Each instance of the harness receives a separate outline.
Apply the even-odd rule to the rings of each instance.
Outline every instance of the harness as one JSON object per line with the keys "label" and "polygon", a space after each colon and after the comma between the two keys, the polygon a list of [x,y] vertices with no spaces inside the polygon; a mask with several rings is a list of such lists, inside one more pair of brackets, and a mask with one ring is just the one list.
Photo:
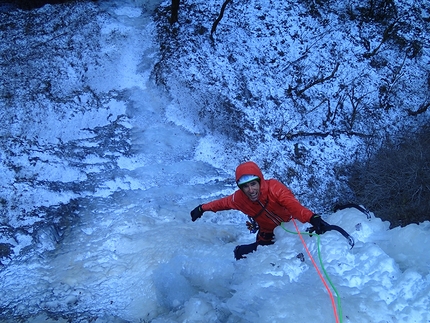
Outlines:
{"label": "harness", "polygon": [[273,221],[276,225],[280,225],[280,224],[285,221],[282,218],[268,210],[266,207],[268,203],[268,199],[267,198],[265,205],[262,204],[260,200],[258,200],[258,202],[262,208],[261,212],[260,210],[260,215],[264,210],[266,215],[266,216]]}
{"label": "harness", "polygon": [[[261,207],[262,207],[260,211],[253,217],[249,217],[250,220],[255,223],[255,219],[262,215],[264,211],[266,213],[264,214],[278,226],[280,224],[285,221],[280,217],[267,209],[267,207],[269,200],[267,199],[264,205],[259,199],[258,202]],[[274,237],[274,236],[273,232],[263,232],[259,230],[258,233],[258,237],[262,239],[260,240],[267,241],[271,241]]]}

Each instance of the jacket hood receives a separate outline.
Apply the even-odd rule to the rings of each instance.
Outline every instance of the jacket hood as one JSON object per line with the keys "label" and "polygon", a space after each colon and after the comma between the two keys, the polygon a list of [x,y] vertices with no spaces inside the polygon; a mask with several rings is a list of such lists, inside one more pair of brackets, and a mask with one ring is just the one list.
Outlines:
{"label": "jacket hood", "polygon": [[260,178],[260,182],[262,183],[264,182],[264,178],[262,173],[258,165],[252,161],[248,161],[239,165],[236,169],[235,176],[236,180],[236,184],[242,176],[247,175],[254,175]]}

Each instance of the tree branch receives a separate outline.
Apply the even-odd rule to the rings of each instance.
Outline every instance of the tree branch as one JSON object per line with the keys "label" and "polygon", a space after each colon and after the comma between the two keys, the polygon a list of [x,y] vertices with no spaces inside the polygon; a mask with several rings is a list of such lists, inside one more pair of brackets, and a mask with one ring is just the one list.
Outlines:
{"label": "tree branch", "polygon": [[408,109],[408,115],[411,116],[416,116],[427,111],[430,107],[430,102],[429,102],[425,104],[422,104],[418,110],[414,111],[413,111],[410,109]]}
{"label": "tree branch", "polygon": [[375,135],[349,131],[344,131],[346,132],[341,131],[325,132],[308,132],[300,131],[296,133],[284,133],[279,130],[273,134],[273,137],[277,138],[279,140],[290,140],[294,138],[301,137],[320,137],[324,138],[331,135],[332,136],[337,136],[342,134],[350,136],[355,136],[363,138],[369,138],[374,136]]}
{"label": "tree branch", "polygon": [[223,17],[224,12],[227,5],[227,4],[231,2],[231,0],[225,0],[221,8],[221,10],[218,17],[217,18],[214,22],[211,29],[211,33],[210,37],[212,41],[213,39],[213,34],[216,30],[218,24],[221,20]]}
{"label": "tree branch", "polygon": [[318,84],[323,83],[326,81],[327,81],[335,76],[335,74],[338,70],[340,63],[336,63],[336,65],[334,69],[330,75],[326,77],[323,77],[317,78],[312,81],[302,89],[297,91],[297,94],[300,95],[310,88]]}

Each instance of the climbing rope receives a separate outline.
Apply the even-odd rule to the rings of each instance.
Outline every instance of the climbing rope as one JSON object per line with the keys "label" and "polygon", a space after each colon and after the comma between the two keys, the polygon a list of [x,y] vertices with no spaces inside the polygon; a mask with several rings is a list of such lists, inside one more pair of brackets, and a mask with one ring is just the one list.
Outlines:
{"label": "climbing rope", "polygon": [[[309,235],[313,234],[317,235],[317,239],[318,253],[320,264],[323,271],[332,288],[335,292],[337,297],[337,302],[339,309],[339,316],[338,314],[335,300],[332,293],[319,269],[308,248],[298,227],[294,218],[292,218],[293,223],[304,247],[316,270],[320,278],[329,294],[331,300],[335,318],[337,323],[342,323],[342,312],[340,300],[340,297],[337,291],[329,277],[324,267],[322,260],[320,249],[320,238],[318,234],[309,232],[305,233]],[[256,216],[259,216],[264,210],[267,217],[273,221],[276,225],[280,225],[284,230],[291,233],[296,234],[295,232],[292,232],[283,227],[283,222],[282,218],[271,212],[266,208],[268,201],[264,204],[258,200],[258,202],[262,208],[261,212]],[[352,248],[354,245],[354,239],[344,230],[338,226],[330,225],[326,223],[325,227],[329,230],[335,230],[341,233],[348,241]]]}
{"label": "climbing rope", "polygon": [[[322,261],[320,243],[320,235],[313,233],[312,234],[317,236],[317,246],[318,254],[320,265],[324,273],[324,275],[332,288],[335,292],[337,300],[335,303],[334,297],[328,285],[311,254],[297,225],[295,219],[291,219],[294,225],[297,232],[290,231],[283,226],[284,223],[279,224],[286,232],[294,234],[298,234],[305,249],[319,276],[327,291],[330,297],[336,321],[336,323],[340,323],[343,322],[342,313],[341,302],[339,294],[333,284],[326,271]],[[306,232],[304,234],[312,235]]]}

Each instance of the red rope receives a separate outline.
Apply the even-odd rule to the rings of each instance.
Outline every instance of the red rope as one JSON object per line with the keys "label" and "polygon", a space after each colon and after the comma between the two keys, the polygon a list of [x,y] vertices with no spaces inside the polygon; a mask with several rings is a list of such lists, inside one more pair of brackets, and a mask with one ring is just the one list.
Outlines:
{"label": "red rope", "polygon": [[324,278],[319,269],[310,252],[303,238],[295,221],[294,218],[292,220],[298,234],[306,251],[314,266],[320,278],[329,294],[331,300],[335,318],[336,319],[336,323],[339,323],[339,320],[337,312],[336,304],[332,293]]}

